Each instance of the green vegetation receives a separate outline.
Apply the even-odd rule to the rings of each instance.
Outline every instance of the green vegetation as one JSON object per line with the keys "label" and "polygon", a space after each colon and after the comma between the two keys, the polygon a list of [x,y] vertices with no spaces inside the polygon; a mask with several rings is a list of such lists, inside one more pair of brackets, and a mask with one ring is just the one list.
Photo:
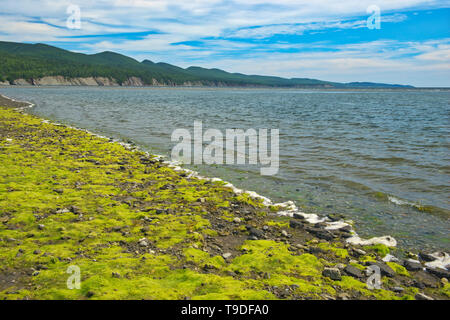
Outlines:
{"label": "green vegetation", "polygon": [[[43,44],[26,44],[10,42],[0,42],[0,81],[8,80],[11,84],[16,79],[24,79],[30,82],[48,76],[61,76],[69,79],[95,77],[102,77],[117,81],[118,84],[123,84],[131,77],[140,78],[144,84],[149,85],[156,83],[160,85],[194,85],[217,86],[258,86],[281,87],[352,87],[352,85],[302,78],[287,79],[278,77],[247,75],[236,73],[230,73],[217,69],[207,69],[199,67],[190,67],[185,69],[165,63],[154,63],[148,60],[139,62],[129,57],[112,52],[105,52],[89,55],[72,52]],[[364,83],[364,85],[358,84],[357,87],[397,87],[393,85]]]}
{"label": "green vegetation", "polygon": [[[0,107],[0,223],[0,299],[279,299],[331,299],[343,297],[361,299],[412,299],[418,290],[407,286],[403,294],[389,290],[390,282],[383,276],[384,289],[368,290],[364,280],[344,275],[338,282],[323,275],[324,268],[350,262],[349,252],[341,242],[321,242],[300,230],[289,228],[286,217],[276,217],[273,210],[246,196],[238,196],[222,184],[188,177],[140,151],[133,151],[103,138],[63,126],[46,123],[36,117]],[[68,289],[69,266],[80,267],[81,289]],[[256,240],[249,237],[251,227],[260,231],[265,227],[265,234]],[[426,293],[448,295],[448,286],[442,286]],[[408,275],[401,265],[389,264],[400,275]],[[360,270],[365,267],[353,262]],[[370,261],[371,255],[362,260]]]}

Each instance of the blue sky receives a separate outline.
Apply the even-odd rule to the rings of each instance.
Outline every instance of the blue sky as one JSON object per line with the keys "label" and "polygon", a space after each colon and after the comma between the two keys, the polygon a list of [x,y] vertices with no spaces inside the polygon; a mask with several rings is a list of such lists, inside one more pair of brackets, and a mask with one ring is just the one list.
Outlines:
{"label": "blue sky", "polygon": [[[232,72],[290,77],[303,77],[342,82],[365,81],[410,84],[418,86],[450,86],[450,1],[392,0],[280,0],[276,1],[256,0],[196,0],[182,1],[152,0],[68,1],[0,0],[0,40],[35,43],[46,43],[70,50],[89,54],[109,50],[132,56],[138,60],[149,59],[156,62],[163,61],[185,67],[193,65],[219,68]],[[66,23],[69,16],[67,9],[71,4],[79,6],[81,13],[81,29],[69,29]],[[374,5],[380,8],[381,29],[368,29],[367,20],[371,14],[367,12],[367,8]]]}

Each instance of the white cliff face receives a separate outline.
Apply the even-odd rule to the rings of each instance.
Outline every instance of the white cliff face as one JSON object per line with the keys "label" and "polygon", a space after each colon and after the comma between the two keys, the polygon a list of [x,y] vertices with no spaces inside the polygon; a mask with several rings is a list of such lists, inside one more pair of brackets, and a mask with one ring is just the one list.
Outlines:
{"label": "white cliff face", "polygon": [[143,79],[138,78],[133,76],[133,77],[128,78],[127,80],[122,83],[122,86],[131,86],[140,87],[145,85],[142,80]]}
{"label": "white cliff face", "polygon": [[[29,80],[23,79],[17,79],[13,81],[13,85],[26,85],[49,86],[54,86],[58,85],[67,86],[119,86],[120,84],[114,79],[109,78],[105,77],[96,77],[74,78],[66,78],[62,76],[47,76],[42,78]],[[125,81],[122,85],[127,86],[143,86],[145,85],[141,79],[136,77],[131,77]],[[0,85],[9,85],[9,83],[4,84],[0,81]]]}

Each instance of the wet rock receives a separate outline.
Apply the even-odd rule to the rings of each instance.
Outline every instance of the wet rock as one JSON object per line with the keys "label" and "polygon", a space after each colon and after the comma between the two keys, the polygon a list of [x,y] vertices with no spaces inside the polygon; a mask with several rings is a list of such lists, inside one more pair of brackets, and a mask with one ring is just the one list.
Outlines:
{"label": "wet rock", "polygon": [[444,278],[449,279],[450,273],[450,272],[444,269],[440,268],[431,268],[427,267],[426,270],[427,271],[432,274],[439,278]]}
{"label": "wet rock", "polygon": [[305,220],[305,217],[304,216],[297,213],[294,213],[293,216],[293,218],[300,220]]}
{"label": "wet rock", "polygon": [[247,226],[247,230],[249,231],[250,236],[253,236],[258,238],[262,238],[264,236],[264,232],[260,230],[250,226]]}
{"label": "wet rock", "polygon": [[355,278],[362,278],[363,276],[363,274],[361,270],[351,265],[347,265],[344,269],[344,271],[346,274]]}
{"label": "wet rock", "polygon": [[316,236],[318,238],[330,241],[334,239],[334,235],[330,232],[327,230],[316,228],[308,228],[307,231],[312,234]]}
{"label": "wet rock", "polygon": [[74,213],[74,214],[78,215],[82,213],[81,209],[79,207],[75,206],[73,206],[73,205],[69,207],[70,212]]}
{"label": "wet rock", "polygon": [[415,295],[415,299],[418,300],[434,300],[434,299],[422,293],[418,293]]}
{"label": "wet rock", "polygon": [[338,268],[325,268],[322,273],[322,275],[336,281],[340,281],[342,279],[340,271]]}
{"label": "wet rock", "polygon": [[297,220],[292,220],[294,219],[290,220],[289,224],[291,228],[296,229],[303,229],[304,226],[302,222]]}
{"label": "wet rock", "polygon": [[427,262],[431,262],[437,259],[430,254],[424,253],[425,252],[421,252],[418,254],[418,258],[423,261]]}
{"label": "wet rock", "polygon": [[409,260],[405,260],[403,264],[403,265],[407,270],[412,271],[418,271],[423,269],[423,266],[418,262],[413,261]]}
{"label": "wet rock", "polygon": [[438,288],[439,286],[440,279],[422,270],[417,272],[416,272],[414,276],[414,286],[418,287],[419,288],[429,287],[434,288]]}
{"label": "wet rock", "polygon": [[329,219],[333,222],[345,219],[345,217],[343,215],[339,214],[329,214],[327,215],[328,219]]}

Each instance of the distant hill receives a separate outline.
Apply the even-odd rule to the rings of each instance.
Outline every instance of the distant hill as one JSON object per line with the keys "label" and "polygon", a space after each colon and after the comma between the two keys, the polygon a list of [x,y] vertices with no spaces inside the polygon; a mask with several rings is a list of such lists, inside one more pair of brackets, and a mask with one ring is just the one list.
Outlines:
{"label": "distant hill", "polygon": [[132,58],[116,53],[107,51],[90,55],[72,52],[44,44],[29,44],[0,41],[0,84],[17,84],[50,85],[58,84],[71,85],[125,85],[144,86],[148,85],[167,86],[223,86],[254,87],[319,88],[406,88],[412,86],[406,86],[364,82],[340,83],[303,78],[294,78],[290,79],[269,76],[247,75],[239,73],[231,73],[218,69],[209,69],[193,66],[185,69],[165,63],[157,63],[147,60],[140,62]]}

